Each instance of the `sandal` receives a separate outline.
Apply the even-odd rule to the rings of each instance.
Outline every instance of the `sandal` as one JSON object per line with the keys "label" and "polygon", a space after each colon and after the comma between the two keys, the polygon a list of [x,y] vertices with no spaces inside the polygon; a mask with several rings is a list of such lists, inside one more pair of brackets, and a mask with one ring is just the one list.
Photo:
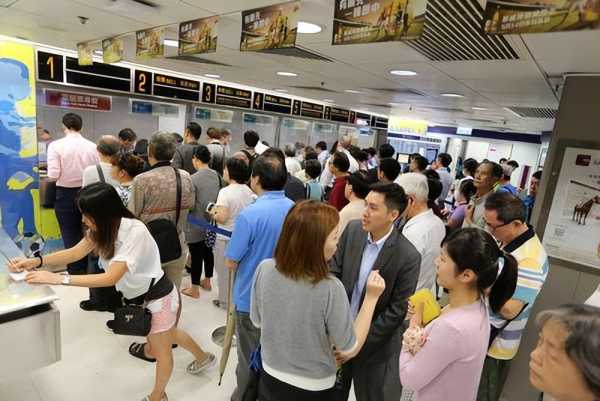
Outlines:
{"label": "sandal", "polygon": [[[169,401],[166,393],[165,393],[163,399],[162,397],[161,401]],[[150,396],[146,396],[142,401],[150,401]]]}
{"label": "sandal", "polygon": [[181,291],[184,295],[188,296],[194,299],[198,299],[200,298],[200,294],[196,295],[198,296],[192,294],[192,288],[190,287],[191,288],[186,288]]}
{"label": "sandal", "polygon": [[145,343],[135,343],[135,342],[130,345],[129,349],[129,353],[133,356],[144,361],[152,363],[156,362],[156,359],[147,357],[144,350]]}

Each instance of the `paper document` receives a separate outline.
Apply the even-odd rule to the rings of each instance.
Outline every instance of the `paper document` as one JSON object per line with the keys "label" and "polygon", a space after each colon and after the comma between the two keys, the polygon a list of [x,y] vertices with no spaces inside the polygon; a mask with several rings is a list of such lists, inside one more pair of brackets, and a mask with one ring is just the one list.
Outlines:
{"label": "paper document", "polygon": [[11,279],[15,281],[15,282],[24,281],[26,277],[29,272],[28,271],[24,271],[22,272],[9,272],[9,277],[10,275]]}

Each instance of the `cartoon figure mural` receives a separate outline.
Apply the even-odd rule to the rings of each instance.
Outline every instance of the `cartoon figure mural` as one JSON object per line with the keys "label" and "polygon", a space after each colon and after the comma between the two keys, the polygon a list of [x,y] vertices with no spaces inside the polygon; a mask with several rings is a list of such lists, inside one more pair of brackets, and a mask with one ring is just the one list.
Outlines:
{"label": "cartoon figure mural", "polygon": [[[2,228],[18,243],[26,237],[32,241],[32,237],[46,237],[54,240],[58,239],[58,230],[52,210],[41,211],[39,200],[39,180],[37,150],[34,63],[34,51],[30,46],[8,42],[0,42],[0,218]],[[46,225],[46,232],[41,229]]]}

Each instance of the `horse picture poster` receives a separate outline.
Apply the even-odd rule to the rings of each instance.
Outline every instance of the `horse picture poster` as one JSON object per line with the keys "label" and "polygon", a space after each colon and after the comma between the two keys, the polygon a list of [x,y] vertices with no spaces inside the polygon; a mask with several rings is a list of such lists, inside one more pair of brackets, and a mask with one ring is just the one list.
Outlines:
{"label": "horse picture poster", "polygon": [[600,269],[600,213],[600,150],[587,149],[574,147],[566,147],[556,188],[543,239],[543,243],[549,256]]}

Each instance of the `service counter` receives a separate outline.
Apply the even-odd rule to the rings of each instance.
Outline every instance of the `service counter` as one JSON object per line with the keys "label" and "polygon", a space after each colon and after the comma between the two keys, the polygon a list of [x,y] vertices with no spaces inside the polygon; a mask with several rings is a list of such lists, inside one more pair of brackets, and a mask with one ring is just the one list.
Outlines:
{"label": "service counter", "polygon": [[[32,286],[24,282],[14,282],[8,274],[5,257],[0,255],[0,356],[0,379],[28,374],[33,370],[49,365],[60,360],[61,354],[60,313],[54,302],[58,297],[49,286]],[[0,227],[0,244],[1,254],[11,258],[23,255],[21,251],[9,237],[4,230]]]}

